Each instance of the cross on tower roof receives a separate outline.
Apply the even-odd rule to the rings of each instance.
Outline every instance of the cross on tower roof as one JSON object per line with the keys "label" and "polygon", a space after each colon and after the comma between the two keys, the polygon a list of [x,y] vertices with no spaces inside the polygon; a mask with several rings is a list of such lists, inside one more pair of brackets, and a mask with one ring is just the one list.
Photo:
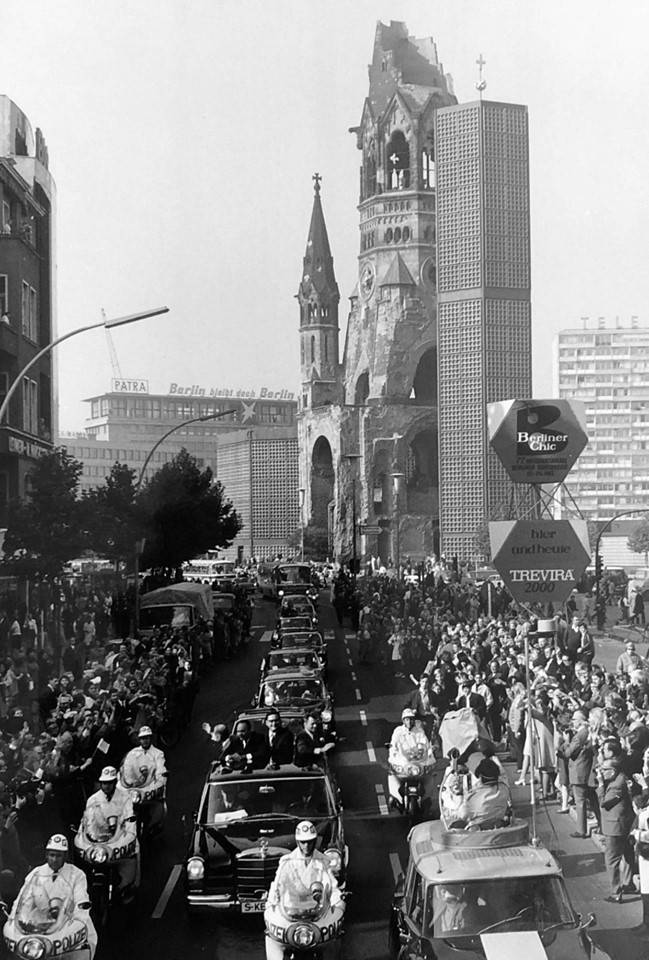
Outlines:
{"label": "cross on tower roof", "polygon": [[314,182],[314,191],[317,196],[320,192],[320,183],[322,179],[321,175],[317,171],[312,178]]}
{"label": "cross on tower roof", "polygon": [[476,84],[476,88],[479,92],[481,100],[482,94],[487,85],[485,81],[482,76],[483,68],[486,64],[486,62],[480,52],[479,57],[476,61],[476,65],[478,65],[479,69],[479,79]]}

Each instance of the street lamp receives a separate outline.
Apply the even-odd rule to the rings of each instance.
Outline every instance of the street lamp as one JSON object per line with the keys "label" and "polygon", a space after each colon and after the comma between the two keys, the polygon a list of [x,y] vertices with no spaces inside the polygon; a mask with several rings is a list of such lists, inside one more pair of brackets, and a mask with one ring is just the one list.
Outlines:
{"label": "street lamp", "polygon": [[360,454],[345,454],[342,458],[349,463],[352,476],[352,583],[354,591],[356,587],[357,567],[357,539],[356,494],[356,475],[355,464],[362,458]]}
{"label": "street lamp", "polygon": [[[175,425],[160,437],[151,448],[143,464],[135,486],[135,495],[139,492],[148,465],[153,455],[160,445],[174,432],[188,425],[199,422],[203,422],[221,418],[237,411],[232,409],[217,413],[204,415],[199,417],[189,419]],[[136,545],[134,563],[135,599],[135,632],[137,633],[139,621],[139,562],[143,541],[137,541]]]}
{"label": "street lamp", "polygon": [[299,500],[300,522],[300,559],[302,563],[304,560],[304,514],[305,492],[305,488],[299,488]]}
{"label": "street lamp", "polygon": [[44,347],[25,365],[9,388],[0,407],[0,425],[7,411],[12,396],[21,383],[24,376],[37,362],[57,345],[70,338],[86,331],[103,327],[107,329],[137,321],[169,312],[169,308],[166,306],[111,319],[103,319],[102,321],[77,328],[59,337]]}
{"label": "street lamp", "polygon": [[397,575],[397,579],[400,579],[400,519],[399,504],[402,479],[406,478],[404,472],[393,472],[392,474],[395,503],[395,554]]}

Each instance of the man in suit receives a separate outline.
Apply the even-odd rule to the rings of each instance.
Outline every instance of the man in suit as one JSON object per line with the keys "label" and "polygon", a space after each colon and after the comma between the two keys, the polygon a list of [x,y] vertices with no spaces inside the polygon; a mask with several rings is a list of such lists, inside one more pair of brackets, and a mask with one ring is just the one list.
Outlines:
{"label": "man in suit", "polygon": [[242,758],[248,766],[257,769],[264,767],[267,762],[268,753],[264,737],[260,734],[252,730],[250,722],[245,719],[237,720],[233,735],[224,742],[221,755],[222,761],[227,765],[237,765],[237,757]]}
{"label": "man in suit", "polygon": [[598,796],[601,812],[602,832],[605,839],[605,861],[611,885],[611,895],[606,899],[610,902],[621,902],[623,891],[631,889],[634,864],[634,855],[629,841],[629,837],[635,816],[626,780],[618,758],[609,758],[602,761],[597,771],[598,785]]}
{"label": "man in suit", "polygon": [[295,736],[295,763],[299,766],[311,766],[323,763],[327,753],[335,747],[335,741],[323,733],[319,712],[315,711],[306,716],[304,720],[304,729]]}
{"label": "man in suit", "polygon": [[275,710],[269,710],[265,717],[265,742],[270,763],[279,765],[293,763],[295,744],[293,734],[289,729],[282,727],[280,713]]}
{"label": "man in suit", "polygon": [[563,748],[563,755],[568,761],[569,782],[574,796],[576,813],[577,829],[571,836],[577,838],[587,838],[587,801],[592,791],[589,785],[591,770],[593,762],[593,749],[591,744],[590,733],[585,713],[580,710],[575,710],[572,717],[572,734],[566,734],[566,742]]}
{"label": "man in suit", "polygon": [[485,721],[487,712],[487,705],[484,697],[480,694],[472,691],[472,683],[466,679],[460,685],[459,694],[456,701],[456,709],[469,707],[475,712],[480,720]]}

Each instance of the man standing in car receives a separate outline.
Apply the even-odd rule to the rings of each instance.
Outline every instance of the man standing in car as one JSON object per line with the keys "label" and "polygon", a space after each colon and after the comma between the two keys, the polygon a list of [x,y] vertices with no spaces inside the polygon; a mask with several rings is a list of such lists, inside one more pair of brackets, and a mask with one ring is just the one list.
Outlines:
{"label": "man standing in car", "polygon": [[323,764],[326,756],[335,746],[335,741],[323,733],[319,712],[315,711],[306,716],[304,720],[304,729],[298,733],[295,739],[295,764],[303,767]]}

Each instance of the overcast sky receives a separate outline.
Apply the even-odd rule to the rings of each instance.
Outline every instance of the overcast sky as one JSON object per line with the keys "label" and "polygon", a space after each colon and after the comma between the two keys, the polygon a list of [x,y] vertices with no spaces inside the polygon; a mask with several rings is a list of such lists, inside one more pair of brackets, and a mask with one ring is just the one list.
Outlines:
{"label": "overcast sky", "polygon": [[[535,396],[551,395],[551,334],[588,316],[629,323],[632,315],[649,320],[647,57],[649,10],[646,0],[613,4],[586,0],[266,0],[0,0],[0,91],[13,99],[45,134],[58,194],[58,332],[99,319],[162,304],[171,306],[169,316],[118,329],[113,335],[122,375],[149,379],[152,391],[166,392],[171,384],[297,390],[299,367],[297,292],[312,203],[312,173],[321,172],[323,203],[341,296],[341,338],[356,274],[358,247],[358,152],[348,128],[359,123],[377,20],[404,20],[413,36],[433,36],[460,101],[474,99],[478,54],[485,57],[486,98],[527,104],[530,115]],[[105,333],[101,330],[72,340],[59,348],[61,427],[80,430],[88,411],[82,399],[108,389],[112,371]]]}

